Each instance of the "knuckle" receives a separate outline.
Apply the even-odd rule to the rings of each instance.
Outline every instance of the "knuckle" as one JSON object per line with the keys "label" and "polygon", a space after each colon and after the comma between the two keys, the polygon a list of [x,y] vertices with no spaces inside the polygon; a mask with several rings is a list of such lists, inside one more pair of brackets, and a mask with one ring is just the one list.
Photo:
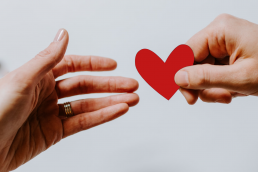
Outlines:
{"label": "knuckle", "polygon": [[205,68],[198,68],[196,72],[197,80],[196,78],[195,85],[198,87],[204,86],[208,84],[209,84],[210,80],[209,82],[209,75],[208,70],[205,70]]}
{"label": "knuckle", "polygon": [[86,99],[87,100],[82,100],[80,103],[80,110],[82,113],[87,112],[89,111],[90,105],[89,101]]}
{"label": "knuckle", "polygon": [[94,56],[89,56],[89,70],[91,71],[95,70],[96,67],[94,66],[93,57]]}
{"label": "knuckle", "polygon": [[102,110],[99,115],[99,120],[97,124],[100,124],[105,123],[109,121],[109,118],[107,118],[107,114],[106,116],[105,111]]}
{"label": "knuckle", "polygon": [[209,26],[210,27],[208,27],[211,33],[221,33],[219,32],[224,33],[222,32],[226,30],[224,29],[226,29],[231,25],[229,24],[230,22],[234,17],[228,14],[221,14],[217,16]]}
{"label": "knuckle", "polygon": [[253,86],[251,85],[256,85],[255,82],[256,84],[256,79],[254,78],[257,78],[256,74],[252,71],[256,71],[254,70],[250,70],[251,68],[250,66],[249,69],[247,68],[241,70],[241,72],[238,72],[238,77],[240,80],[239,84],[241,84],[241,87],[244,89],[248,89],[249,87],[249,89]]}
{"label": "knuckle", "polygon": [[48,48],[42,51],[37,54],[36,58],[43,58],[47,57],[52,54],[51,50]]}
{"label": "knuckle", "polygon": [[69,72],[75,72],[75,68],[72,57],[68,55],[67,56],[66,55],[64,59],[66,66],[66,71]]}
{"label": "knuckle", "polygon": [[92,84],[87,84],[87,82],[85,80],[84,76],[77,76],[78,80],[78,86],[77,86],[79,93],[85,93],[91,90],[92,90],[93,85],[94,85],[93,81],[92,80]]}
{"label": "knuckle", "polygon": [[115,104],[115,102],[118,102],[116,101],[117,97],[115,97],[109,96],[107,99],[108,104],[109,106]]}
{"label": "knuckle", "polygon": [[111,92],[115,92],[117,90],[117,86],[116,82],[113,78],[109,78],[108,81],[108,90]]}
{"label": "knuckle", "polygon": [[231,25],[231,22],[235,20],[237,18],[233,16],[228,14],[220,14],[220,15],[216,17],[214,21],[218,23],[220,26],[224,26],[225,27]]}
{"label": "knuckle", "polygon": [[85,116],[81,115],[78,120],[78,124],[79,130],[80,131],[86,130],[90,124],[89,125],[90,117],[89,115],[87,118]]}
{"label": "knuckle", "polygon": [[[49,47],[44,50],[40,52],[35,56],[34,60],[38,60],[47,59],[48,63],[50,63],[54,65],[56,65],[58,63],[55,52],[55,47],[57,46],[53,45],[50,45]],[[53,44],[52,42],[51,44]]]}
{"label": "knuckle", "polygon": [[225,13],[223,13],[219,15],[214,19],[216,20],[225,22],[223,21],[227,21],[230,20],[233,16],[229,14]]}

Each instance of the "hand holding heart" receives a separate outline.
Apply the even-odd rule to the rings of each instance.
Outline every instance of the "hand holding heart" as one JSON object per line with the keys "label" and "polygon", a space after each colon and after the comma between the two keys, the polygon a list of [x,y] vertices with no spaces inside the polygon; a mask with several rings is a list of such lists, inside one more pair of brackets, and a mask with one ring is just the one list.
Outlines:
{"label": "hand holding heart", "polygon": [[[164,97],[169,100],[179,88],[189,104],[193,104],[197,101],[198,97],[205,102],[231,103],[232,97],[252,95],[258,96],[258,25],[226,14],[222,14],[215,19],[211,24],[191,38],[185,45],[181,45],[176,48],[164,62],[154,53],[150,50],[144,49],[138,52],[136,56],[136,67],[138,71],[148,84],[155,90]],[[191,66],[193,57],[196,65]],[[174,77],[175,81],[171,78]]]}
{"label": "hand holding heart", "polygon": [[258,96],[258,25],[226,14],[224,14],[219,16],[209,25],[191,38],[186,44],[190,46],[194,53],[195,62],[197,65],[186,67],[177,72],[175,76],[175,82],[181,87],[180,90],[189,104],[193,104],[197,101],[198,97],[205,102],[209,102],[230,103],[232,98],[233,97],[240,96],[253,95]]}

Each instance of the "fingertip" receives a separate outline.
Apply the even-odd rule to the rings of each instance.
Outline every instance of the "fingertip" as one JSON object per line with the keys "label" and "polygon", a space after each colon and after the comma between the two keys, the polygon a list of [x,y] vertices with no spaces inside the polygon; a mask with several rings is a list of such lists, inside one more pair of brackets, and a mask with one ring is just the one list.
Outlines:
{"label": "fingertip", "polygon": [[232,97],[230,97],[225,100],[225,104],[230,104],[232,100]]}
{"label": "fingertip", "polygon": [[117,63],[114,59],[113,62],[114,60],[113,65],[113,69],[116,69],[117,67]]}
{"label": "fingertip", "polygon": [[64,36],[68,37],[69,39],[69,34],[67,30],[63,28],[60,29],[63,30],[64,34]]}
{"label": "fingertip", "polygon": [[232,96],[230,95],[226,95],[222,96],[222,98],[218,100],[216,100],[217,103],[230,104],[232,100]]}
{"label": "fingertip", "polygon": [[174,79],[176,84],[181,87],[187,87],[189,85],[188,72],[183,70],[179,70],[175,75]]}
{"label": "fingertip", "polygon": [[113,70],[117,68],[117,62],[114,60],[110,58],[109,59],[108,57],[109,61],[108,65],[110,70]]}
{"label": "fingertip", "polygon": [[123,115],[129,111],[129,107],[127,103],[120,103],[118,104],[104,108],[104,109],[108,109],[112,111],[113,112],[107,113],[107,114],[105,122],[107,122],[115,119]]}
{"label": "fingertip", "polygon": [[114,60],[110,58],[98,56],[96,56],[90,55],[92,56],[88,56],[90,61],[88,64],[91,64],[91,70],[94,71],[108,71],[116,69],[117,65],[117,62]]}
{"label": "fingertip", "polygon": [[139,98],[138,94],[134,93],[130,93],[129,95],[128,93],[128,101],[126,102],[130,108],[131,107],[137,105],[139,102]]}
{"label": "fingertip", "polygon": [[126,113],[126,111],[127,113],[129,109],[129,105],[126,103],[122,103],[118,104],[119,108],[119,112],[121,112],[118,114],[122,114],[121,115]]}
{"label": "fingertip", "polygon": [[139,88],[139,84],[137,80],[133,79],[134,81],[134,87],[135,91]]}
{"label": "fingertip", "polygon": [[222,96],[223,99],[225,104],[227,104],[231,103],[232,100],[232,96],[230,92],[226,90],[227,92],[223,95]]}
{"label": "fingertip", "polygon": [[67,29],[66,31],[64,28],[60,28],[62,29],[59,29],[54,38],[53,42],[60,42],[64,40],[68,35]]}
{"label": "fingertip", "polygon": [[[61,30],[63,35],[62,38],[59,42],[65,43],[64,44],[65,46],[64,47],[65,49],[63,50],[66,50],[68,42],[69,42],[69,34],[67,30],[63,28],[59,29],[60,32]],[[55,40],[54,41],[55,43]]]}
{"label": "fingertip", "polygon": [[22,72],[22,75],[26,76],[29,79],[35,81],[34,83],[38,83],[42,78],[43,77],[59,63],[63,58],[67,48],[69,40],[68,32],[64,29],[59,29],[54,39],[47,48],[40,52],[32,59],[24,65],[19,68]]}
{"label": "fingertip", "polygon": [[198,98],[197,96],[195,99],[188,100],[187,102],[189,105],[193,105],[197,102]]}
{"label": "fingertip", "polygon": [[186,100],[189,105],[193,105],[197,102],[198,98],[198,91],[196,90],[189,90],[182,88],[179,89],[181,93],[182,93]]}
{"label": "fingertip", "polygon": [[132,78],[127,78],[129,79],[128,84],[128,93],[136,91],[139,87],[139,85],[138,81]]}

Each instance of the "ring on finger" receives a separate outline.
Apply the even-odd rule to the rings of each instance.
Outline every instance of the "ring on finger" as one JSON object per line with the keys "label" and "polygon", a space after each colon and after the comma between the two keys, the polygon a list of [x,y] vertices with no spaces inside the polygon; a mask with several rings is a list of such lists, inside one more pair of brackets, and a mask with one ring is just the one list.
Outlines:
{"label": "ring on finger", "polygon": [[69,117],[74,116],[73,110],[72,110],[70,102],[66,102],[65,104],[64,102],[64,106],[66,117]]}

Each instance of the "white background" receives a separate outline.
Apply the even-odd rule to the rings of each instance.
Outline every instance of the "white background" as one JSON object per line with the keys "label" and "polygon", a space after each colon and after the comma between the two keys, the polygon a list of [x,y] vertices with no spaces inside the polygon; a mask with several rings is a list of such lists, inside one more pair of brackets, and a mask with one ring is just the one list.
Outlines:
{"label": "white background", "polygon": [[[190,37],[210,23],[216,16],[222,13],[227,13],[258,23],[258,0],[172,0],[168,1],[156,0],[132,0],[128,1],[116,0],[44,0],[40,1],[30,0],[1,0],[0,5],[0,51],[1,49],[0,60],[8,70],[13,70],[32,58],[52,41],[58,28],[66,28],[70,35],[70,42],[66,54],[96,55],[114,58],[118,63],[118,67],[115,71],[99,73],[95,72],[91,75],[118,75],[135,78],[141,84],[137,92],[141,99],[139,104],[131,109],[127,114],[111,122],[74,135],[63,140],[16,170],[18,172],[57,172],[73,171],[106,172],[254,172],[258,170],[258,97],[235,98],[230,105],[210,104],[199,102],[193,106],[188,105],[179,91],[168,101],[153,90],[138,74],[134,62],[136,52],[143,48],[149,48],[165,60],[174,48],[178,45],[186,42]],[[84,98],[105,96],[108,94],[92,95],[79,96],[59,101],[61,102]],[[77,74],[70,74],[65,77],[70,77]],[[89,72],[82,72],[79,74],[89,74]]]}

